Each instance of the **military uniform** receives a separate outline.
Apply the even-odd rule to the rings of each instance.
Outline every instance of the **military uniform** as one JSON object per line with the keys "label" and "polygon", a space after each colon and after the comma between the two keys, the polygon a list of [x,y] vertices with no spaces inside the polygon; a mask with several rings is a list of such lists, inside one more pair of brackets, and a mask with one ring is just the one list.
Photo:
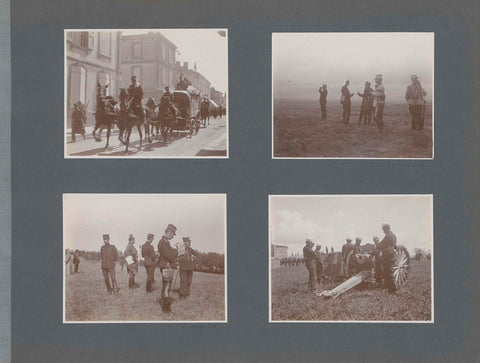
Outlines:
{"label": "military uniform", "polygon": [[[104,244],[101,248],[101,258],[102,260],[101,267],[107,289],[107,292],[111,293],[112,292],[116,292],[117,286],[115,272],[115,263],[118,259],[118,254],[117,250],[115,246],[111,244]],[[111,280],[113,286],[111,286],[110,281]]]}
{"label": "military uniform", "polygon": [[394,266],[397,239],[394,233],[389,230],[385,232],[385,237],[376,247],[378,251],[382,255],[379,259],[379,255],[375,260],[375,278],[380,284],[383,278],[385,286],[391,291],[395,291],[396,289],[394,282],[394,275],[393,264]]}
{"label": "military uniform", "polygon": [[[171,246],[169,241],[164,235],[160,240],[157,245],[159,256],[159,260],[158,265],[162,274],[162,298],[166,297],[165,296],[165,291],[167,286],[170,281],[165,278],[163,274],[163,270],[169,266],[174,268],[176,263],[177,257],[177,250]],[[176,232],[176,227],[173,226],[175,229]]]}
{"label": "military uniform", "polygon": [[423,114],[425,103],[424,96],[426,96],[426,93],[419,82],[413,82],[417,79],[416,76],[412,76],[412,84],[408,85],[405,96],[409,106],[409,112],[412,116],[411,125],[412,129],[417,130],[423,130]]}
{"label": "military uniform", "polygon": [[140,84],[141,83],[135,82],[130,85],[127,90],[129,97],[133,99],[132,100],[131,102],[130,107],[136,116],[143,122],[144,117],[143,112],[143,108],[142,101],[144,94],[143,95],[143,90]]}
{"label": "military uniform", "polygon": [[319,89],[320,97],[319,102],[321,107],[322,119],[322,120],[326,119],[327,114],[326,110],[327,98],[328,92],[326,88],[326,85],[324,85]]}
{"label": "military uniform", "polygon": [[343,115],[343,122],[348,125],[351,111],[351,97],[354,95],[350,93],[350,92],[347,85],[346,84],[342,87],[341,91],[342,95]]}
{"label": "military uniform", "polygon": [[138,286],[135,282],[135,277],[138,272],[138,253],[136,249],[133,245],[129,243],[126,248],[124,252],[124,254],[125,258],[129,256],[131,256],[133,260],[133,263],[129,264],[127,264],[127,270],[129,277],[129,287],[130,289],[138,287]]}
{"label": "military uniform", "polygon": [[193,275],[194,263],[194,257],[197,253],[189,246],[185,246],[185,253],[179,257],[179,262],[180,284],[180,288],[179,292],[180,298],[184,298],[190,294],[190,288],[192,280]]}
{"label": "military uniform", "polygon": [[381,81],[379,83],[375,85],[374,99],[376,100],[376,103],[375,120],[377,123],[378,128],[383,129],[383,113],[385,105],[385,91],[384,87],[382,83],[382,78],[380,74],[375,77]]}
{"label": "military uniform", "polygon": [[304,257],[305,265],[309,273],[309,283],[308,281],[310,291],[313,292],[315,288],[315,265],[316,263],[315,254],[311,246],[310,245],[306,245],[303,249],[303,253]]}
{"label": "military uniform", "polygon": [[372,93],[375,91],[370,87],[370,83],[368,81],[365,87],[363,94],[359,93],[358,94],[362,99],[361,108],[358,123],[360,124],[363,117],[363,123],[366,124],[370,124],[371,122],[373,107],[373,102],[374,98]]}
{"label": "military uniform", "polygon": [[316,263],[316,270],[317,282],[320,282],[323,277],[323,266],[324,256],[321,252],[321,246],[317,246],[316,250],[314,251]]}
{"label": "military uniform", "polygon": [[[152,292],[152,284],[154,279],[155,263],[155,254],[154,247],[149,243],[145,243],[142,247],[142,256],[144,259],[144,265],[146,270],[147,276],[146,288],[146,292]],[[151,235],[151,239],[153,239],[153,235]]]}

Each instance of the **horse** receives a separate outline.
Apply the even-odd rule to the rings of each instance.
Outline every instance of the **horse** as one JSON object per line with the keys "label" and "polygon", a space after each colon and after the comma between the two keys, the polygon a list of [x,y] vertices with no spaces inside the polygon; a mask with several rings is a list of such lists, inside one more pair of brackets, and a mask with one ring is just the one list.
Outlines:
{"label": "horse", "polygon": [[168,137],[168,132],[173,133],[173,127],[176,122],[176,115],[177,111],[170,101],[169,97],[162,97],[158,106],[158,120],[160,127],[161,133],[164,137],[164,142],[166,142]]}
{"label": "horse", "polygon": [[101,142],[101,137],[96,135],[96,131],[101,127],[107,127],[107,141],[104,150],[108,149],[109,143],[109,139],[112,125],[116,122],[117,116],[113,109],[115,102],[112,97],[106,97],[106,90],[109,85],[107,84],[102,87],[97,81],[97,85],[96,108],[95,117],[96,123],[92,134],[96,142]]}
{"label": "horse", "polygon": [[134,113],[130,106],[133,100],[127,101],[128,96],[126,90],[122,88],[119,95],[120,103],[120,108],[118,112],[118,125],[120,130],[119,137],[120,142],[126,146],[125,154],[128,154],[128,150],[132,128],[136,126],[139,133],[140,139],[140,147],[142,144],[142,135],[141,128],[143,121],[139,116]]}
{"label": "horse", "polygon": [[206,123],[207,121],[209,126],[210,113],[210,109],[208,104],[203,102],[201,104],[200,110],[200,114],[203,125],[203,127],[206,127]]}
{"label": "horse", "polygon": [[145,122],[144,126],[146,137],[148,134],[148,142],[151,143],[150,135],[154,136],[154,126],[156,129],[156,138],[158,138],[159,130],[159,123],[157,119],[157,114],[156,109],[158,105],[156,103],[154,97],[151,97],[143,107],[144,111],[145,118]]}

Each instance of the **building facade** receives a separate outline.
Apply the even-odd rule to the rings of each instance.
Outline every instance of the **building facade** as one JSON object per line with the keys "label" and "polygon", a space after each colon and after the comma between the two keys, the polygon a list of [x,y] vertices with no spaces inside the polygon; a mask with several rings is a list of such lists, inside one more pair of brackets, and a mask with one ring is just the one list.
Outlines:
{"label": "building facade", "polygon": [[211,86],[210,97],[217,105],[224,107],[226,107],[226,99],[225,94],[219,91],[215,90],[215,88]]}
{"label": "building facade", "polygon": [[122,35],[120,42],[120,69],[121,75],[120,88],[127,88],[131,83],[131,77],[135,75],[142,87],[144,94],[144,101],[153,96],[158,102],[166,86],[173,87],[176,83],[178,79],[178,75],[176,71],[176,57],[177,47],[159,32],[149,32],[145,34],[131,35]]}
{"label": "building facade", "polygon": [[94,114],[96,107],[96,102],[97,82],[103,85],[108,84],[107,95],[116,96],[118,92],[118,88],[120,76],[120,65],[119,52],[120,32],[110,31],[66,31],[66,98],[67,128],[71,125],[71,116],[74,104],[79,101],[87,106],[87,127],[94,124]]}
{"label": "building facade", "polygon": [[272,245],[271,248],[271,258],[277,260],[279,260],[283,258],[287,258],[288,256],[288,246],[282,245]]}

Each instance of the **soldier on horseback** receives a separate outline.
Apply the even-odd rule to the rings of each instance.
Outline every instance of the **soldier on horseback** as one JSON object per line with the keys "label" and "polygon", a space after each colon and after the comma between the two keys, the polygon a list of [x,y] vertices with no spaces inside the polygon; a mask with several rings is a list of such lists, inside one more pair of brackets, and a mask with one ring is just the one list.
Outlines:
{"label": "soldier on horseback", "polygon": [[143,95],[143,90],[140,84],[136,79],[136,75],[131,77],[132,84],[127,88],[128,95],[131,100],[130,108],[133,112],[139,119],[142,123],[144,120],[144,116],[142,103]]}

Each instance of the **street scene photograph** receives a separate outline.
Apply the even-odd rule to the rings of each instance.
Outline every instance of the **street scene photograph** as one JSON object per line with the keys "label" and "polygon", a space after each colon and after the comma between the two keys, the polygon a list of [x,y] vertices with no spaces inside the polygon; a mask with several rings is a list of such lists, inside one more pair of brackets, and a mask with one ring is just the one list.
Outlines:
{"label": "street scene photograph", "polygon": [[68,29],[64,32],[65,62],[65,118],[64,123],[65,131],[64,154],[67,158],[228,158],[228,29],[120,29],[116,30]]}
{"label": "street scene photograph", "polygon": [[395,322],[434,323],[433,284],[433,195],[390,195],[271,195],[269,205],[269,254],[270,322]]}
{"label": "street scene photograph", "polygon": [[184,322],[217,322],[222,323],[227,321],[226,242],[226,194],[63,194],[64,253],[63,268],[63,323],[89,323],[142,322],[161,323]]}
{"label": "street scene photograph", "polygon": [[272,158],[330,158],[403,159],[432,159],[434,155],[434,33],[358,33],[272,33]]}

